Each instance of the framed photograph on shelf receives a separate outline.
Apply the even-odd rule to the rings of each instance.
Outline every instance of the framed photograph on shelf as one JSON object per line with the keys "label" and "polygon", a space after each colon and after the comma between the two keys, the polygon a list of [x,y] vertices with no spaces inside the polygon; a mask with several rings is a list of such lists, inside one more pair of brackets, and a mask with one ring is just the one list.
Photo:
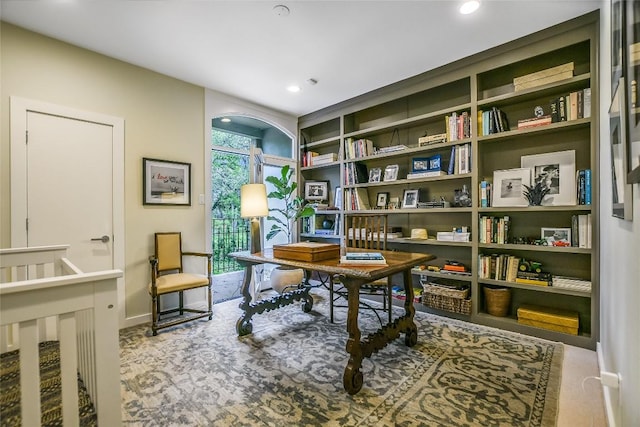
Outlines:
{"label": "framed photograph on shelf", "polygon": [[535,185],[540,182],[550,189],[542,201],[542,205],[551,206],[569,206],[576,205],[577,201],[576,193],[575,150],[568,150],[564,151],[554,152],[525,156],[521,156],[521,167],[531,169],[531,185]]}
{"label": "framed photograph on shelf", "polygon": [[386,166],[384,173],[384,181],[396,181],[397,179],[399,167],[396,163],[395,165],[390,165]]}
{"label": "framed photograph on shelf", "polygon": [[143,158],[143,205],[191,205],[190,189],[191,171],[191,164],[179,162],[147,158]]}
{"label": "framed photograph on shelf", "polygon": [[305,200],[312,201],[323,201],[328,200],[328,181],[306,181],[305,184]]}
{"label": "framed photograph on shelf", "polygon": [[376,203],[376,207],[381,209],[385,209],[387,206],[389,198],[389,193],[387,192],[381,192],[377,193]]}
{"label": "framed photograph on shelf", "polygon": [[382,172],[381,168],[371,168],[369,172],[369,182],[372,183],[376,183],[381,181],[381,178]]}
{"label": "framed photograph on shelf", "polygon": [[441,156],[442,155],[438,154],[433,156],[424,158],[412,158],[412,172],[441,171]]}
{"label": "framed photograph on shelf", "polygon": [[531,170],[528,168],[516,168],[512,169],[495,170],[493,174],[493,181],[492,202],[491,206],[496,207],[513,207],[528,206],[528,202],[524,195],[525,185],[529,186],[531,178]]}
{"label": "framed photograph on shelf", "polygon": [[402,208],[417,208],[419,190],[417,189],[413,189],[415,190],[405,190],[404,193],[403,199]]}
{"label": "framed photograph on shelf", "polygon": [[571,228],[541,228],[541,239],[545,240],[549,246],[571,246]]}

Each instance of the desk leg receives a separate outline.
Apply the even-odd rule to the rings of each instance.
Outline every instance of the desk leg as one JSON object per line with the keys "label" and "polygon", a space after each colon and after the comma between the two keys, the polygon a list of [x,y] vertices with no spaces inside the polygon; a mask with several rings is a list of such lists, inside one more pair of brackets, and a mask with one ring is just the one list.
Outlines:
{"label": "desk leg", "polygon": [[249,291],[249,287],[252,277],[253,265],[245,265],[245,271],[243,283],[241,289],[241,295],[244,297],[238,307],[243,311],[243,315],[238,320],[236,324],[236,330],[239,336],[247,335],[252,333],[252,327],[251,318],[253,314],[250,309],[252,297]]}
{"label": "desk leg", "polygon": [[361,343],[361,334],[358,323],[359,299],[360,301],[359,292],[361,283],[358,281],[353,281],[342,276],[341,281],[348,290],[348,303],[347,330],[349,337],[347,342],[346,349],[350,356],[343,375],[343,385],[345,389],[349,394],[353,395],[359,392],[363,385],[363,375],[361,369],[363,357],[363,353]]}
{"label": "desk leg", "polygon": [[414,321],[415,309],[413,301],[414,299],[414,294],[412,281],[411,270],[405,270],[403,273],[403,278],[405,289],[405,294],[406,298],[404,303],[406,324],[405,344],[410,347],[417,345],[417,327]]}

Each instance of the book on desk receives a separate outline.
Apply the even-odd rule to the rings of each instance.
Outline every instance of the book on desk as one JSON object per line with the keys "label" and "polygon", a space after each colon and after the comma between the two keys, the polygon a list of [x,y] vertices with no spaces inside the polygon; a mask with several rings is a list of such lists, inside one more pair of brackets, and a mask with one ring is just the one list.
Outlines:
{"label": "book on desk", "polygon": [[380,252],[348,252],[344,255],[340,257],[340,264],[359,265],[387,265],[386,259],[384,257]]}

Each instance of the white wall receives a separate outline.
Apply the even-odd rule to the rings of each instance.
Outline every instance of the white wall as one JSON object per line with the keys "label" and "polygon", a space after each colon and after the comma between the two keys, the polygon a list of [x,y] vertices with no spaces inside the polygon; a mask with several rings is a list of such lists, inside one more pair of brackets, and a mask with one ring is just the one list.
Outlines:
{"label": "white wall", "polygon": [[613,390],[605,390],[611,425],[627,427],[640,426],[640,247],[640,184],[633,185],[633,223],[612,217],[611,203],[612,195],[611,159],[608,114],[608,109],[611,97],[611,74],[610,1],[603,1],[601,10],[600,101],[600,164],[601,178],[599,183],[600,199],[600,259],[600,341],[599,352],[604,364],[599,369],[619,373],[622,378],[620,392]]}

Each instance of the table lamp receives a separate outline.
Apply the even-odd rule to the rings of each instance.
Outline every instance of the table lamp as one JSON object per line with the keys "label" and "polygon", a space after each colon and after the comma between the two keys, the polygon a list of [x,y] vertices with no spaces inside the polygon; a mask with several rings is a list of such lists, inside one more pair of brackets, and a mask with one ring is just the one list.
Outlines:
{"label": "table lamp", "polygon": [[256,253],[261,251],[260,219],[258,218],[267,216],[269,212],[267,202],[266,184],[255,183],[253,184],[246,184],[241,187],[240,201],[241,207],[240,217],[245,218],[250,218],[251,228],[251,238],[250,249],[251,253]]}

